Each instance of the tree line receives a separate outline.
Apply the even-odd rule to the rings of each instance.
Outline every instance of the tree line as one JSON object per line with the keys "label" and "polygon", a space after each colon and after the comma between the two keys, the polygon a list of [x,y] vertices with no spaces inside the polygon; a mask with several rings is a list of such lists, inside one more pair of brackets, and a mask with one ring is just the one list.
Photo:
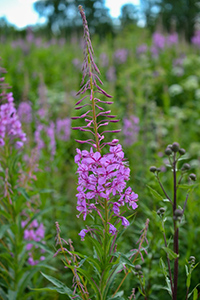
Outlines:
{"label": "tree line", "polygon": [[[34,3],[34,8],[37,13],[47,21],[44,24],[38,27],[37,30],[47,36],[55,35],[64,36],[71,36],[76,32],[78,35],[81,30],[81,18],[78,11],[78,6],[82,5],[84,8],[91,34],[96,33],[102,38],[108,34],[112,36],[117,32],[127,27],[141,23],[152,32],[161,27],[165,32],[170,32],[175,31],[185,36],[186,40],[190,41],[196,30],[200,29],[200,0],[140,0],[140,5],[124,4],[121,9],[121,13],[118,22],[114,21],[109,14],[109,10],[105,5],[105,0],[40,0]],[[0,31],[8,33],[14,30],[12,26],[8,26],[4,19],[0,19]]]}

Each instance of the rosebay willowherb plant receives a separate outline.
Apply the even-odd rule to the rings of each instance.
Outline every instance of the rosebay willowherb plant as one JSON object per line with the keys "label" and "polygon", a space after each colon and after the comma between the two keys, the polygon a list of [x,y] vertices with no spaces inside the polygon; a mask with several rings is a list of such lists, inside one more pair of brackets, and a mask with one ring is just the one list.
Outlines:
{"label": "rosebay willowherb plant", "polygon": [[[38,194],[34,189],[34,182],[36,178],[35,172],[37,167],[37,159],[33,159],[33,152],[30,162],[23,163],[22,154],[22,149],[27,136],[23,131],[14,104],[14,100],[11,92],[7,92],[8,87],[4,82],[4,78],[0,76],[0,298],[4,300],[17,299],[27,299],[33,292],[26,288],[32,286],[32,279],[34,275],[38,278],[37,272],[40,268],[45,258],[44,249],[41,252],[38,247],[40,243],[42,248],[46,247],[41,243],[44,236],[44,229],[43,224],[37,221],[38,216],[41,214],[38,203],[32,199]],[[4,69],[0,68],[0,73],[6,73]]]}
{"label": "rosebay willowherb plant", "polygon": [[[160,175],[161,169],[154,166],[150,167],[150,171],[155,174],[155,176],[163,192],[165,197],[164,201],[170,204],[172,209],[171,211],[172,215],[172,218],[169,217],[166,212],[166,207],[162,207],[157,210],[157,214],[160,218],[160,226],[164,239],[164,245],[163,249],[165,250],[167,258],[167,268],[162,258],[160,260],[160,264],[164,274],[166,281],[166,289],[173,300],[177,300],[178,296],[180,295],[178,287],[179,270],[179,258],[180,254],[179,247],[179,234],[180,228],[184,222],[184,214],[186,207],[189,195],[196,186],[195,182],[196,180],[196,175],[192,173],[188,174],[191,166],[187,163],[182,164],[181,168],[179,170],[178,168],[182,161],[187,158],[184,156],[186,152],[185,149],[181,148],[177,142],[175,142],[171,145],[168,145],[166,149],[165,148],[165,153],[168,157],[169,163],[167,166],[172,170],[173,184],[173,190],[171,195],[167,192],[160,180]],[[199,297],[196,286],[189,294],[189,290],[191,283],[191,276],[192,272],[198,264],[198,262],[195,266],[195,257],[191,256],[185,266],[187,279],[186,280],[186,284],[185,299],[187,300],[193,293],[193,299],[198,299]],[[170,248],[171,238],[167,239],[165,224],[168,220],[172,220],[173,224],[173,250]],[[178,192],[181,188],[188,189],[185,199],[184,203],[179,203],[178,198]],[[189,182],[187,183],[183,182],[186,177]],[[155,191],[150,188],[151,192],[155,195]],[[174,262],[172,267],[171,260]],[[182,292],[183,288],[184,287],[180,287]],[[159,198],[163,198],[161,194]],[[156,192],[157,196],[159,194]]]}
{"label": "rosebay willowherb plant", "polygon": [[[142,245],[147,242],[146,236],[149,220],[147,220],[144,229],[138,242],[138,249],[132,249],[128,253],[124,254],[117,251],[117,243],[120,237],[130,223],[129,221],[134,214],[137,204],[138,197],[127,184],[130,174],[130,170],[125,159],[122,148],[117,139],[114,139],[110,142],[105,141],[104,134],[120,132],[120,130],[100,130],[106,126],[111,122],[117,122],[114,115],[112,115],[110,110],[105,110],[103,106],[112,104],[112,102],[103,99],[112,97],[98,85],[102,83],[98,75],[100,72],[93,59],[93,51],[90,39],[88,27],[83,7],[79,6],[80,13],[83,21],[84,33],[84,57],[82,86],[78,94],[83,97],[76,103],[76,110],[90,108],[80,115],[72,118],[80,121],[85,120],[86,124],[72,129],[91,134],[91,138],[84,140],[76,140],[81,144],[90,144],[91,150],[76,150],[75,162],[78,166],[77,172],[78,176],[77,199],[77,203],[78,217],[83,216],[83,220],[89,223],[79,233],[82,241],[89,242],[90,246],[86,254],[76,252],[73,247],[71,240],[65,241],[60,235],[60,231],[59,224],[56,222],[57,234],[56,242],[59,247],[55,255],[61,254],[66,268],[70,269],[73,274],[73,283],[71,289],[56,279],[44,274],[43,275],[57,287],[51,288],[63,294],[67,294],[70,299],[95,299],[99,300],[114,299],[123,299],[124,291],[120,290],[123,286],[124,281],[131,272],[134,276],[137,271],[135,267],[135,261],[143,257],[142,252],[147,250]],[[131,286],[129,293],[131,299],[135,296]],[[109,151],[105,149],[109,146]],[[127,211],[130,212],[127,217]],[[102,99],[98,98],[102,95]]]}

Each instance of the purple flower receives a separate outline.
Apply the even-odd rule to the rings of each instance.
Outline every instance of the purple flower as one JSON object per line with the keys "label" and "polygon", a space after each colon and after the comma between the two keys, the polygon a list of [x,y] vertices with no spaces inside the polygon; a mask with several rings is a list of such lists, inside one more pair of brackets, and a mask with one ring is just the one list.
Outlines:
{"label": "purple flower", "polygon": [[159,32],[155,32],[153,35],[153,43],[156,48],[162,50],[165,46],[165,36],[164,36],[160,33]]}
{"label": "purple flower", "polygon": [[115,82],[117,78],[116,73],[116,68],[114,66],[110,66],[106,74],[106,77],[109,82]]}
{"label": "purple flower", "polygon": [[198,47],[199,49],[200,47],[200,30],[196,30],[198,31],[195,31],[195,33],[193,37],[191,39],[192,44]]}
{"label": "purple flower", "polygon": [[50,140],[49,147],[50,145],[50,150],[52,158],[54,157],[56,150],[55,132],[55,126],[54,122],[50,122],[50,125],[46,127],[46,133]]}
{"label": "purple flower", "polygon": [[125,217],[121,216],[120,218],[122,222],[122,225],[125,227],[129,226],[131,224],[129,222]]}
{"label": "purple flower", "polygon": [[109,228],[109,233],[111,233],[112,235],[116,235],[115,234],[117,230],[111,223],[107,223],[110,225]]}
{"label": "purple flower", "polygon": [[32,110],[31,103],[29,102],[21,102],[19,105],[17,112],[19,117],[20,121],[24,123],[30,123],[32,120]]}
{"label": "purple flower", "polygon": [[63,119],[57,119],[56,124],[56,135],[58,138],[59,139],[64,141],[68,141],[70,137],[71,125],[71,119],[67,118]]}
{"label": "purple flower", "polygon": [[136,51],[137,55],[139,55],[143,54],[147,52],[148,48],[146,44],[143,44],[139,46]]}
{"label": "purple flower", "polygon": [[[33,255],[37,254],[38,250],[37,252],[36,249],[37,247],[33,245],[30,241],[40,242],[44,243],[42,240],[44,239],[45,231],[43,223],[41,223],[39,224],[37,220],[33,220],[24,231],[24,240],[27,241],[26,250],[31,252],[28,253],[29,257],[27,262],[31,265],[35,265],[39,263],[39,260],[35,260],[33,259]],[[28,219],[26,220],[21,222],[22,229],[23,228],[24,228],[28,222],[30,220]],[[42,256],[41,255],[40,260],[44,260],[45,258],[46,257]],[[45,252],[41,250],[40,252],[43,253]]]}
{"label": "purple flower", "polygon": [[100,63],[102,67],[107,67],[109,63],[108,55],[104,52],[100,54]]}
{"label": "purple flower", "polygon": [[124,142],[127,146],[131,146],[132,145],[137,141],[139,130],[139,118],[133,115],[132,115],[128,118],[124,118],[123,121],[123,130]]}
{"label": "purple flower", "polygon": [[[2,90],[2,92],[0,95],[0,99],[2,104],[0,106],[0,145],[2,148],[5,144],[5,140],[4,140],[6,136],[9,137],[9,141],[13,143],[14,141],[15,143],[16,148],[21,148],[26,140],[26,135],[23,131],[21,127],[21,123],[18,117],[17,112],[14,105],[14,100],[12,92],[6,93],[5,90],[8,87],[3,83],[4,79],[5,78],[1,77],[0,84],[0,90]],[[0,72],[5,72],[5,70],[1,68]]]}
{"label": "purple flower", "polygon": [[89,230],[83,229],[82,229],[79,234],[79,236],[80,236],[82,241],[84,241],[85,236],[88,231]]}
{"label": "purple flower", "polygon": [[[97,211],[100,210],[100,206],[99,197],[105,199],[112,208],[113,216],[120,216],[120,207],[126,204],[133,209],[137,208],[136,200],[137,202],[138,195],[134,193],[130,187],[125,190],[126,186],[126,181],[129,180],[130,170],[124,163],[124,153],[120,144],[116,146],[111,146],[110,151],[102,156],[98,151],[94,153],[92,147],[89,153],[86,149],[82,151],[77,148],[77,154],[75,157],[75,161],[78,165],[77,171],[78,175],[77,202],[77,210],[83,215],[84,221],[88,214],[92,213],[93,210]],[[111,201],[113,196],[117,198],[115,202]]]}
{"label": "purple flower", "polygon": [[178,44],[178,34],[175,32],[172,33],[166,37],[166,42],[168,46],[170,46]]}
{"label": "purple flower", "polygon": [[127,60],[128,54],[128,50],[124,48],[120,49],[119,49],[115,51],[114,55],[114,59],[117,64],[122,64],[126,62]]}

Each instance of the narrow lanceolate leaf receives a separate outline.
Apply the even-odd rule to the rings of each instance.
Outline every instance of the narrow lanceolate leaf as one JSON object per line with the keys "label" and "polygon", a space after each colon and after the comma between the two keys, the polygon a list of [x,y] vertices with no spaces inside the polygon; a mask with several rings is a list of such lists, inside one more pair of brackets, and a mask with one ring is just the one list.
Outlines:
{"label": "narrow lanceolate leaf", "polygon": [[65,285],[65,284],[53,277],[45,274],[41,272],[42,275],[49,281],[54,284],[55,287],[50,287],[39,289],[33,289],[36,290],[41,290],[39,291],[46,290],[52,290],[56,291],[61,294],[65,294],[69,296],[70,299],[74,299],[75,295],[76,297],[76,299],[81,300],[81,299],[82,298],[75,294],[73,294],[73,291]]}
{"label": "narrow lanceolate leaf", "polygon": [[122,300],[125,298],[121,297],[124,295],[124,291],[121,291],[117,293],[116,292],[115,296],[107,298],[109,299],[107,300]]}
{"label": "narrow lanceolate leaf", "polygon": [[7,230],[8,229],[10,228],[10,224],[8,225],[2,225],[0,229],[0,238],[1,240]]}
{"label": "narrow lanceolate leaf", "polygon": [[153,195],[152,196],[159,200],[163,200],[163,198],[158,192],[148,185],[147,184],[147,188],[151,191],[149,192]]}
{"label": "narrow lanceolate leaf", "polygon": [[174,252],[174,251],[169,248],[165,247],[162,247],[164,251],[168,254],[169,259],[171,260],[175,259],[179,257],[179,255]]}
{"label": "narrow lanceolate leaf", "polygon": [[5,300],[9,300],[7,295],[6,294],[3,290],[4,289],[0,288],[0,299]]}

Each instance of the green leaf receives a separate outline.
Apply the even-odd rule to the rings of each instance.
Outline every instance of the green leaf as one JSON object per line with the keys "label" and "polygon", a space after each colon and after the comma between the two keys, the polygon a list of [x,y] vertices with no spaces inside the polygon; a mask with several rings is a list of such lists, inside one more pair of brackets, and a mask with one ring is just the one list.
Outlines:
{"label": "green leaf", "polygon": [[186,264],[185,266],[186,272],[186,276],[188,276],[189,272],[188,270],[188,266]]}
{"label": "green leaf", "polygon": [[163,198],[158,192],[148,185],[146,186],[148,187],[150,191],[153,196],[154,197],[159,200],[163,200]]}
{"label": "green leaf", "polygon": [[132,267],[133,269],[134,267],[134,266],[130,260],[129,260],[127,256],[122,253],[118,252],[117,252],[113,254],[113,256],[120,257],[120,261],[122,264],[126,264]]}
{"label": "green leaf", "polygon": [[197,300],[198,298],[198,290],[195,288],[193,295],[193,300]]}
{"label": "green leaf", "polygon": [[10,229],[10,224],[6,225],[2,225],[0,229],[0,239],[2,239],[2,236],[3,238],[5,232],[6,232],[9,227]]}
{"label": "green leaf", "polygon": [[12,216],[3,210],[0,210],[0,217],[2,215],[3,216],[8,220],[10,220],[11,217]]}
{"label": "green leaf", "polygon": [[38,289],[33,289],[36,290],[40,291],[49,290],[53,291],[52,290],[56,291],[61,294],[65,294],[69,296],[70,299],[73,299],[76,295],[77,297],[75,298],[81,300],[81,299],[78,295],[74,294],[73,295],[73,291],[65,285],[65,284],[53,277],[45,274],[42,272],[40,273],[48,280],[56,286],[54,287],[49,287]]}
{"label": "green leaf", "polygon": [[95,249],[100,260],[101,260],[101,259],[103,255],[103,249],[101,245],[96,239],[91,237],[88,235],[87,238],[88,239],[91,241]]}
{"label": "green leaf", "polygon": [[108,298],[108,300],[122,300],[125,298],[121,297],[124,295],[124,291],[121,291],[117,293],[116,292],[115,296]]}
{"label": "green leaf", "polygon": [[6,294],[5,293],[1,287],[0,290],[0,298],[2,298],[2,300],[8,300],[8,298]]}
{"label": "green leaf", "polygon": [[30,202],[30,198],[28,194],[24,188],[20,187],[19,186],[16,190],[29,202]]}
{"label": "green leaf", "polygon": [[[195,289],[197,289],[198,286],[200,286],[200,283],[198,283],[194,288],[191,293],[189,293],[188,298],[188,300],[193,293],[194,293]],[[192,299],[194,300],[194,298]]]}
{"label": "green leaf", "polygon": [[47,246],[41,242],[31,241],[29,241],[29,243],[35,245],[35,246],[40,248],[41,249],[45,250],[45,252],[50,253],[52,255],[54,255],[54,252],[51,251],[48,246]]}
{"label": "green leaf", "polygon": [[160,258],[160,266],[162,270],[165,277],[168,275],[166,266],[162,258]]}
{"label": "green leaf", "polygon": [[40,195],[42,193],[51,193],[55,191],[56,190],[50,189],[43,189],[39,190]]}
{"label": "green leaf", "polygon": [[99,289],[95,282],[93,281],[92,280],[90,275],[89,272],[88,272],[85,270],[81,268],[77,268],[77,272],[84,276],[86,278],[87,278],[88,281],[93,289],[96,293],[98,296],[99,292]]}
{"label": "green leaf", "polygon": [[87,262],[92,265],[94,269],[95,269],[98,276],[100,276],[101,268],[100,263],[98,259],[85,256]]}
{"label": "green leaf", "polygon": [[191,273],[189,273],[187,277],[186,286],[188,289],[190,287],[191,281]]}
{"label": "green leaf", "polygon": [[171,260],[175,259],[179,257],[179,255],[174,252],[174,251],[169,248],[165,247],[162,247],[164,251],[168,254],[169,259]]}
{"label": "green leaf", "polygon": [[16,300],[17,298],[17,291],[8,290],[8,299],[11,300]]}
{"label": "green leaf", "polygon": [[145,295],[142,291],[140,287],[138,287],[138,289],[141,295],[145,297]]}

